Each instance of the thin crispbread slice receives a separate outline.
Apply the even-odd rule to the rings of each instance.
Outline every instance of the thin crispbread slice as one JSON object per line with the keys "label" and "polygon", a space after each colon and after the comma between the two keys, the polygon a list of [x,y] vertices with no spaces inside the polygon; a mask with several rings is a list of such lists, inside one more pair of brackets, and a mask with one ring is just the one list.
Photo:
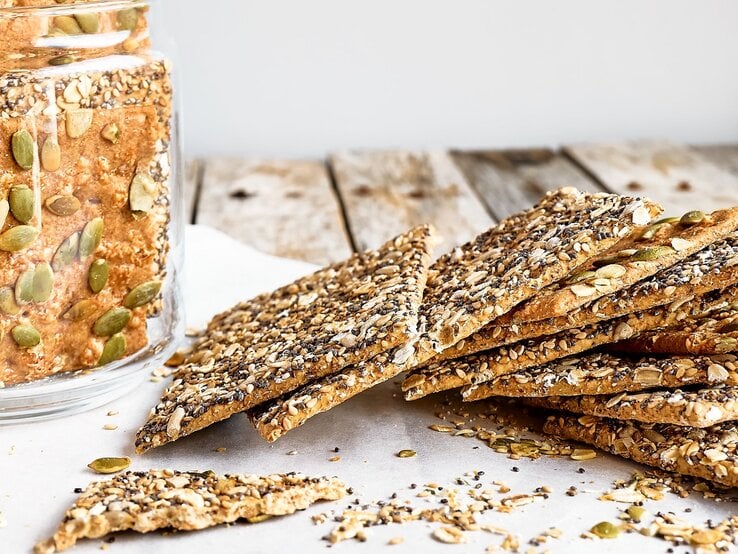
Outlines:
{"label": "thin crispbread slice", "polygon": [[568,416],[558,415],[549,417],[544,426],[544,432],[557,437],[588,443],[611,453],[648,465],[669,471],[701,478],[731,487],[738,486],[738,423],[726,422],[704,429],[664,424],[628,422],[591,416]]}
{"label": "thin crispbread slice", "polygon": [[705,296],[667,306],[659,306],[643,312],[609,320],[599,323],[528,340],[465,357],[431,364],[413,371],[401,385],[407,400],[414,400],[432,393],[464,386],[462,393],[465,400],[477,400],[489,396],[487,382],[501,376],[544,364],[563,357],[589,350],[602,345],[624,340],[644,331],[676,325],[689,318],[700,317],[713,310],[723,309],[738,298],[738,285],[725,291],[714,291]]}
{"label": "thin crispbread slice", "polygon": [[434,241],[432,228],[421,226],[390,241],[378,249],[354,255],[345,262],[335,264],[270,293],[261,295],[215,317],[187,360],[174,374],[173,381],[136,435],[136,451],[141,452],[166,443],[297,388],[303,384],[413,340],[417,335],[417,319]]}
{"label": "thin crispbread slice", "polygon": [[[654,223],[642,232],[616,245],[614,249],[590,261],[568,278],[549,287],[510,314],[514,323],[536,321],[565,315],[601,297],[626,288],[692,255],[710,244],[726,238],[738,228],[738,206],[714,212],[706,216],[700,212],[689,212],[681,221],[677,218],[669,218]],[[690,223],[683,223],[684,219],[689,219]],[[697,218],[687,216],[699,214]]]}
{"label": "thin crispbread slice", "polygon": [[566,315],[539,321],[516,324],[510,323],[514,311],[492,322],[484,328],[442,352],[434,360],[453,359],[527,339],[550,334],[650,309],[654,307],[697,296],[738,283],[738,233],[733,233],[730,237],[712,244],[689,257],[629,287],[598,299]]}
{"label": "thin crispbread slice", "polygon": [[527,399],[525,403],[536,407],[621,420],[629,420],[647,423],[660,423],[703,428],[727,421],[738,421],[738,386],[721,386],[690,390],[672,389],[650,391],[635,393],[624,393],[613,396],[586,396],[535,398]]}
{"label": "thin crispbread slice", "polygon": [[347,494],[346,486],[337,479],[323,477],[313,478],[292,474],[262,476],[237,474],[218,476],[211,472],[200,473],[165,470],[153,470],[144,472],[127,471],[105,481],[91,483],[67,511],[62,522],[52,537],[37,544],[34,550],[35,554],[49,554],[71,548],[81,538],[99,538],[110,533],[128,530],[145,533],[160,529],[197,530],[242,519],[259,521],[263,518],[291,514],[321,500],[338,500]]}
{"label": "thin crispbread slice", "polygon": [[607,349],[615,352],[636,353],[688,354],[707,355],[738,351],[738,314],[733,309],[703,318],[687,322],[680,328],[645,332],[632,339],[610,345]]}

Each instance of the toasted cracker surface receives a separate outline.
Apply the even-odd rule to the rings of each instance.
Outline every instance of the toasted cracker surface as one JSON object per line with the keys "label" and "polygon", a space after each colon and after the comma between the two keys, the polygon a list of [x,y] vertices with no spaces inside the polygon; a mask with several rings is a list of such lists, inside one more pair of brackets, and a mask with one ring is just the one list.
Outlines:
{"label": "toasted cracker surface", "polygon": [[48,554],[65,550],[84,538],[99,538],[110,533],[127,530],[146,533],[160,529],[197,530],[242,519],[286,515],[304,509],[319,500],[338,500],[347,494],[346,486],[337,479],[324,477],[312,478],[296,474],[262,476],[237,474],[218,476],[211,472],[197,473],[168,470],[153,470],[146,472],[124,472],[106,481],[91,483],[67,511],[62,522],[52,537],[37,544],[34,550],[35,554]]}
{"label": "toasted cracker surface", "polygon": [[418,311],[426,281],[430,252],[433,246],[433,229],[423,225],[392,240],[378,249],[355,255],[346,261],[330,266],[271,293],[261,295],[215,317],[183,366],[175,372],[172,382],[136,437],[136,448],[139,453],[166,443],[297,388],[303,384],[411,341],[417,336]]}

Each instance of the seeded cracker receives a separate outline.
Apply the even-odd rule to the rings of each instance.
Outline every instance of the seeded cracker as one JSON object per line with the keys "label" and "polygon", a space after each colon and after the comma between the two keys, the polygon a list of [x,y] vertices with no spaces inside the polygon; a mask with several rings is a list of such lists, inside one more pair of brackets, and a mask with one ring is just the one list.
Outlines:
{"label": "seeded cracker", "polygon": [[734,422],[727,422],[704,429],[663,424],[627,422],[590,416],[551,416],[544,426],[544,432],[558,437],[585,442],[617,455],[651,466],[712,481],[731,487],[738,486],[738,425]]}
{"label": "seeded cracker", "polygon": [[712,310],[721,309],[736,299],[738,286],[723,292],[717,291],[687,302],[678,302],[671,306],[660,306],[644,312],[630,315],[577,329],[570,329],[559,333],[532,339],[462,358],[434,363],[415,372],[403,382],[402,386],[406,399],[413,400],[432,393],[468,385],[462,392],[465,400],[477,400],[489,396],[489,381],[501,376],[517,372],[600,346],[629,338],[643,331],[675,325],[691,317],[699,317]]}
{"label": "seeded cracker", "polygon": [[250,520],[264,516],[277,516],[290,514],[303,509],[320,500],[338,500],[346,495],[346,486],[335,478],[311,478],[296,474],[262,476],[237,474],[218,476],[212,472],[191,473],[168,470],[153,470],[146,472],[127,472],[119,474],[110,480],[91,483],[68,510],[53,537],[37,544],[34,550],[35,554],[48,554],[69,549],[81,538],[99,538],[110,533],[127,530],[146,533],[160,529],[197,530],[242,519]]}
{"label": "seeded cracker", "polygon": [[660,390],[629,394],[625,393],[613,396],[592,396],[558,397],[530,399],[525,403],[538,407],[621,420],[630,420],[648,423],[660,423],[703,428],[727,421],[738,421],[738,388],[731,386],[716,387],[691,390]]}
{"label": "seeded cracker", "polygon": [[427,275],[430,251],[433,245],[433,230],[425,225],[398,237],[376,250],[353,256],[345,262],[335,264],[270,293],[259,296],[215,317],[187,360],[173,375],[173,381],[136,437],[136,450],[142,452],[171,441],[290,391],[305,383],[408,342],[416,337],[418,311]]}
{"label": "seeded cracker", "polygon": [[738,234],[733,233],[729,238],[712,244],[684,260],[626,288],[598,299],[566,315],[539,321],[516,324],[510,322],[514,311],[494,321],[481,330],[462,340],[438,355],[436,361],[457,358],[531,338],[557,333],[561,331],[647,310],[657,306],[681,301],[738,283]]}
{"label": "seeded cracker", "polygon": [[686,224],[675,218],[668,218],[654,223],[638,234],[618,243],[614,248],[588,263],[564,280],[549,287],[517,309],[511,316],[515,323],[539,320],[564,315],[598,298],[628,287],[692,255],[710,244],[726,238],[738,228],[738,206],[729,209],[719,210],[702,218],[699,222]]}

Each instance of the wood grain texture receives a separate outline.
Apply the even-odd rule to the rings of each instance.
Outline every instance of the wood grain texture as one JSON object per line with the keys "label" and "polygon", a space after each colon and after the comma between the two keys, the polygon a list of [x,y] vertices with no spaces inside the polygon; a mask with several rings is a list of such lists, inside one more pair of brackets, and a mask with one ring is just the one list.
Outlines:
{"label": "wood grain texture", "polygon": [[346,233],[340,207],[334,192],[325,164],[317,161],[279,161],[211,159],[207,161],[204,170],[198,206],[197,223],[212,226],[266,253],[324,265],[347,258],[352,252],[351,243]]}
{"label": "wood grain texture", "polygon": [[699,209],[710,211],[738,204],[738,175],[713,162],[697,150],[682,144],[666,141],[639,141],[613,144],[591,144],[568,146],[565,151],[610,190],[621,194],[634,193],[643,194],[662,204],[666,215],[677,215],[689,210]]}
{"label": "wood grain texture", "polygon": [[537,202],[545,192],[565,186],[573,186],[581,190],[596,192],[603,191],[602,187],[589,177],[569,160],[549,149],[469,151],[454,151],[452,155],[463,172],[496,217],[500,219],[526,208]]}
{"label": "wood grain texture", "polygon": [[201,171],[204,166],[201,160],[194,159],[186,161],[185,166],[182,197],[184,218],[186,223],[194,223],[196,220],[195,210],[197,205],[200,188],[200,182],[202,174]]}
{"label": "wood grain texture", "polygon": [[492,225],[493,220],[447,152],[443,151],[412,152],[408,151],[338,152],[329,158],[336,185],[345,207],[347,222],[358,249],[375,248],[391,237],[419,224],[430,223],[436,227],[443,240],[435,249],[436,254],[444,253],[469,240]]}

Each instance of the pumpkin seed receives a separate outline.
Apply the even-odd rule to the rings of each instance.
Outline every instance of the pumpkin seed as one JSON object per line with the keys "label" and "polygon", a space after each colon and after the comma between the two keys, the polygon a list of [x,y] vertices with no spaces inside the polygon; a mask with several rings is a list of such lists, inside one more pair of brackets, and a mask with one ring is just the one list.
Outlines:
{"label": "pumpkin seed", "polygon": [[126,338],[121,334],[116,334],[107,340],[104,346],[100,357],[98,361],[98,366],[103,366],[118,360],[123,357],[126,349]]}
{"label": "pumpkin seed", "polygon": [[15,300],[20,305],[30,304],[34,298],[33,292],[34,288],[33,286],[35,271],[35,267],[32,266],[21,273],[17,279],[15,285]]}
{"label": "pumpkin seed", "polygon": [[88,277],[88,282],[92,291],[97,294],[105,287],[109,276],[109,267],[107,261],[103,259],[98,259],[93,262],[90,267]]}
{"label": "pumpkin seed", "polygon": [[670,217],[666,217],[653,222],[653,225],[662,224],[672,224],[677,223],[680,221],[680,217],[672,216]]}
{"label": "pumpkin seed", "polygon": [[58,170],[61,164],[61,152],[60,147],[56,139],[52,138],[47,138],[41,150],[41,162],[43,169],[49,172],[54,172]]}
{"label": "pumpkin seed", "polygon": [[653,239],[658,232],[669,225],[665,223],[654,223],[646,228],[638,239],[639,240],[648,240]]}
{"label": "pumpkin seed", "polygon": [[407,458],[416,456],[416,451],[408,449],[404,449],[400,451],[399,451],[397,455],[398,457],[403,458]]}
{"label": "pumpkin seed", "polygon": [[80,26],[75,18],[71,16],[59,16],[54,19],[54,26],[65,34],[68,35],[77,35],[82,34],[82,30]]}
{"label": "pumpkin seed", "polygon": [[117,15],[117,24],[119,30],[123,30],[132,31],[137,26],[138,20],[138,11],[134,8],[128,9],[120,10]]}
{"label": "pumpkin seed", "polygon": [[80,243],[80,232],[75,232],[62,242],[55,254],[52,260],[52,267],[55,271],[59,271],[65,267],[73,263],[78,256]]}
{"label": "pumpkin seed", "polygon": [[667,246],[658,246],[654,247],[646,248],[638,250],[630,257],[630,261],[652,261],[674,253],[676,251],[672,248]]}
{"label": "pumpkin seed", "polygon": [[9,192],[8,200],[11,212],[18,221],[24,224],[29,223],[33,218],[35,210],[35,196],[33,191],[26,185],[13,185]]}
{"label": "pumpkin seed", "polygon": [[598,278],[611,279],[616,279],[621,277],[626,274],[627,270],[624,266],[617,264],[610,264],[605,266],[598,268],[595,274]]}
{"label": "pumpkin seed", "polygon": [[574,274],[567,280],[567,284],[573,284],[591,279],[595,277],[595,271],[582,271]]}
{"label": "pumpkin seed", "polygon": [[92,470],[97,473],[104,474],[113,474],[127,469],[131,463],[131,459],[127,457],[103,457],[92,461],[88,466]]}
{"label": "pumpkin seed", "polygon": [[98,32],[99,28],[99,18],[98,14],[92,13],[81,13],[74,16],[82,31],[87,34],[94,34]]}
{"label": "pumpkin seed", "polygon": [[7,215],[9,214],[9,204],[7,200],[3,199],[0,202],[0,231],[3,227],[7,219]]}
{"label": "pumpkin seed", "polygon": [[41,343],[41,337],[39,331],[32,326],[27,324],[22,324],[14,327],[11,331],[11,335],[18,346],[22,348],[32,348]]}
{"label": "pumpkin seed", "polygon": [[93,118],[93,110],[88,108],[80,108],[80,109],[67,110],[65,125],[67,135],[71,138],[78,138],[85,134],[92,124]]}
{"label": "pumpkin seed", "polygon": [[72,321],[80,321],[89,317],[96,311],[96,305],[94,301],[89,299],[85,299],[74,304],[63,316],[63,318]]}
{"label": "pumpkin seed", "polygon": [[17,315],[21,309],[15,300],[14,291],[11,287],[0,288],[0,313],[7,315]]}
{"label": "pumpkin seed", "polygon": [[17,252],[26,249],[35,241],[39,234],[39,230],[35,227],[26,225],[20,225],[9,229],[0,235],[0,250],[8,252]]}
{"label": "pumpkin seed", "polygon": [[64,55],[55,57],[48,60],[49,65],[54,66],[58,66],[71,64],[75,61],[75,57],[68,55]]}
{"label": "pumpkin seed", "polygon": [[113,144],[117,144],[119,140],[120,136],[120,131],[116,123],[110,123],[103,128],[101,132],[101,137]]}
{"label": "pumpkin seed", "polygon": [[33,279],[33,300],[37,303],[42,303],[47,301],[50,297],[53,291],[54,273],[51,267],[47,262],[43,262],[36,267]]}
{"label": "pumpkin seed", "polygon": [[143,306],[154,300],[159,293],[162,287],[162,282],[158,281],[151,281],[139,285],[132,289],[124,299],[123,304],[126,308],[133,309]]}
{"label": "pumpkin seed", "polygon": [[647,510],[641,506],[631,506],[626,510],[631,519],[638,523],[642,520],[643,516],[646,514]]}
{"label": "pumpkin seed", "polygon": [[680,218],[680,223],[683,225],[692,225],[697,224],[703,221],[705,217],[704,212],[698,210],[694,210],[686,213]]}
{"label": "pumpkin seed", "polygon": [[592,459],[594,459],[597,455],[596,451],[589,449],[575,449],[571,452],[570,457],[571,459],[577,461],[582,461]]}
{"label": "pumpkin seed", "polygon": [[123,330],[128,324],[132,315],[131,311],[125,308],[113,308],[98,318],[93,327],[93,332],[98,336],[111,336],[116,334]]}
{"label": "pumpkin seed", "polygon": [[150,212],[154,205],[156,198],[156,191],[157,187],[156,183],[148,173],[137,173],[134,177],[131,183],[129,193],[129,199],[130,209],[135,212],[141,212],[146,213]]}
{"label": "pumpkin seed", "polygon": [[600,538],[605,539],[614,539],[619,535],[620,531],[615,525],[609,522],[604,521],[597,524],[591,528],[591,532]]}
{"label": "pumpkin seed", "polygon": [[81,205],[79,199],[72,195],[56,195],[47,199],[46,204],[47,209],[55,215],[65,217],[73,215],[80,209]]}
{"label": "pumpkin seed", "polygon": [[35,143],[33,138],[27,130],[22,129],[12,134],[11,144],[13,156],[17,164],[22,168],[27,170],[33,167],[35,148]]}
{"label": "pumpkin seed", "polygon": [[93,253],[98,248],[101,241],[104,229],[104,223],[102,218],[98,217],[88,222],[85,226],[81,234],[79,242],[79,255],[81,259],[84,259]]}

